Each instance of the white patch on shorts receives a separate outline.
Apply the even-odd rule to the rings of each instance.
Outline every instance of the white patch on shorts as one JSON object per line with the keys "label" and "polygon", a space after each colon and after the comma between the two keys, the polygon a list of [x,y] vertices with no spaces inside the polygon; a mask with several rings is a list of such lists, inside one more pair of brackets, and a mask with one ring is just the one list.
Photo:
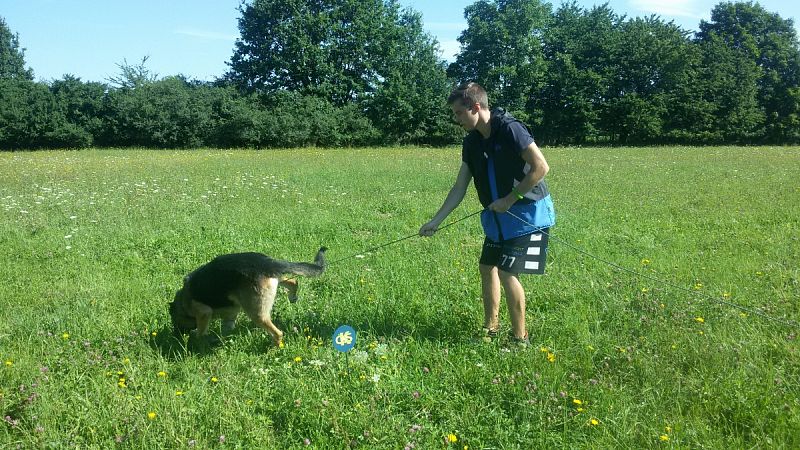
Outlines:
{"label": "white patch on shorts", "polygon": [[539,266],[539,262],[537,261],[526,261],[525,264],[525,269],[528,270],[538,270]]}
{"label": "white patch on shorts", "polygon": [[528,247],[527,250],[527,255],[537,255],[537,256],[541,254],[541,247]]}

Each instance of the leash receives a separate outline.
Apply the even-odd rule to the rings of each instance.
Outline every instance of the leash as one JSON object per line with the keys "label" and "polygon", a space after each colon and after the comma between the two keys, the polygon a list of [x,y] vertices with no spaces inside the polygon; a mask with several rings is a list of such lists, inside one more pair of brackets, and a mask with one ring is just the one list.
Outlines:
{"label": "leash", "polygon": [[[360,256],[366,253],[371,253],[388,246],[419,236],[417,233],[411,235],[405,236],[383,244],[364,250],[361,252],[329,262],[328,265],[334,264],[353,258]],[[437,231],[438,231],[456,224],[482,212],[482,210],[480,210],[469,214],[438,228]]]}
{"label": "leash", "polygon": [[[675,290],[694,295],[707,300],[749,313],[779,324],[793,328],[800,328],[800,323],[771,316],[758,310],[735,303],[719,299],[707,294],[700,293],[670,281],[627,268],[608,260],[592,254],[585,250],[574,245],[563,239],[554,236],[540,229],[537,231],[547,235],[549,239],[556,241],[583,255],[601,262],[619,271],[663,285]],[[366,249],[362,251],[327,263],[328,266],[375,251],[418,236],[418,232]],[[437,231],[447,228],[483,212],[483,209],[469,214],[438,228]],[[507,210],[506,213],[527,225],[536,227],[531,223]]]}
{"label": "leash", "polygon": [[[585,256],[592,258],[620,271],[661,284],[676,290],[695,295],[705,299],[737,309],[792,328],[800,328],[800,323],[794,321],[777,318],[764,313],[758,310],[731,302],[719,299],[707,294],[704,294],[669,281],[627,268],[613,262],[592,254],[562,239],[553,236],[542,230],[537,230],[552,239]],[[522,218],[507,210],[506,213],[526,224],[530,226],[535,226]]]}
{"label": "leash", "polygon": [[[328,266],[350,259],[360,256],[367,253],[371,253],[383,248],[418,236],[418,232],[414,234],[408,235],[391,241],[374,247],[369,248],[357,253],[325,263]],[[456,224],[482,212],[482,209],[462,217],[456,220],[438,228],[437,231],[438,231]],[[295,275],[284,279],[285,280],[292,280],[298,278],[300,275]]]}

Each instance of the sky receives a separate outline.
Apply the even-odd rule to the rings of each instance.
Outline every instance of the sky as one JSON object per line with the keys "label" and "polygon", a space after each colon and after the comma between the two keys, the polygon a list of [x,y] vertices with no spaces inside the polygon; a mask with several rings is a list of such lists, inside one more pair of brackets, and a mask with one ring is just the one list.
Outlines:
{"label": "sky", "polygon": [[[146,67],[159,77],[182,74],[191,79],[211,81],[225,73],[238,36],[239,0],[138,0],[134,2],[115,0],[0,0],[0,13],[13,33],[18,34],[21,47],[25,49],[26,66],[33,69],[35,78],[40,81],[60,80],[66,73],[79,77],[84,81],[105,81],[120,74],[120,64],[138,64],[147,56]],[[464,8],[475,1],[437,0],[399,0],[400,5],[421,12],[426,30],[439,41],[443,59],[452,61],[459,48],[457,38],[465,28]],[[701,20],[709,20],[711,9],[723,0],[608,0],[611,9],[630,18],[655,14],[667,21],[671,20],[686,30],[696,31]],[[768,11],[777,13],[784,19],[794,19],[796,29],[800,18],[800,2],[796,0],[760,0],[760,4]],[[578,5],[587,8],[606,2],[601,0],[577,0]],[[554,9],[561,5],[561,0],[551,0]]]}

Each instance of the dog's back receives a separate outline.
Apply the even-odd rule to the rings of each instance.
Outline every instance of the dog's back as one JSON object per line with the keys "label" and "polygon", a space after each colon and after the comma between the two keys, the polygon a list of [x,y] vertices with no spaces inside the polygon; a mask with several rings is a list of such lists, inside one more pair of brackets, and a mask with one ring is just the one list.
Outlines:
{"label": "dog's back", "polygon": [[283,275],[288,274],[307,276],[318,276],[322,274],[325,268],[325,255],[326,248],[322,247],[317,253],[314,263],[285,261],[271,258],[261,253],[251,252],[220,255],[188,275],[184,281],[195,300],[215,308],[232,306],[228,294],[244,286],[255,286],[261,278],[278,278]]}

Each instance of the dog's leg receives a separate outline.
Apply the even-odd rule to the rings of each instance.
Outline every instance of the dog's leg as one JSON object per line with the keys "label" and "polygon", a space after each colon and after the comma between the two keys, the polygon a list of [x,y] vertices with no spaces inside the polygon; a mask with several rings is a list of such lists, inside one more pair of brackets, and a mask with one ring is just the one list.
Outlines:
{"label": "dog's leg", "polygon": [[279,285],[286,287],[288,290],[288,296],[289,300],[293,303],[298,300],[297,290],[298,292],[298,282],[296,278],[291,278],[280,281]]}
{"label": "dog's leg", "polygon": [[196,331],[197,335],[202,336],[207,335],[209,327],[213,314],[212,308],[205,304],[194,301],[193,300],[191,306],[192,314],[196,319],[197,328]]}
{"label": "dog's leg", "polygon": [[279,281],[277,278],[265,278],[259,281],[259,290],[253,294],[258,297],[249,302],[242,302],[242,307],[250,318],[259,326],[266,330],[271,336],[275,345],[280,346],[283,336],[283,332],[276,327],[272,321],[271,314],[277,292]]}
{"label": "dog's leg", "polygon": [[241,309],[238,306],[234,307],[226,308],[218,312],[222,320],[222,335],[225,336],[231,334],[235,326],[235,320]]}

